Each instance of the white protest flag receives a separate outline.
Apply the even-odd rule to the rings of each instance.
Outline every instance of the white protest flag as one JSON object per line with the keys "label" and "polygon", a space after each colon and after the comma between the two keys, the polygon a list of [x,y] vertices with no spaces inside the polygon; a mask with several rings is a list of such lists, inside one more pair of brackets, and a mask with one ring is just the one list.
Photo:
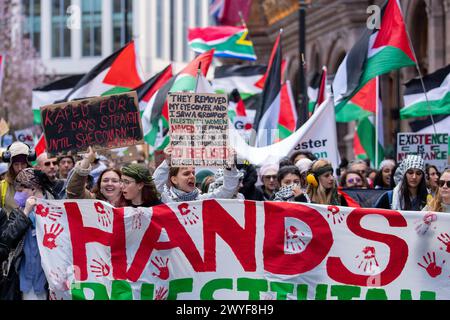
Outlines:
{"label": "white protest flag", "polygon": [[320,105],[315,112],[302,127],[285,139],[280,142],[264,147],[253,147],[247,144],[237,131],[230,125],[230,143],[237,153],[239,158],[247,160],[254,165],[259,166],[270,163],[278,163],[284,157],[297,150],[308,151],[312,152],[318,158],[323,158],[329,160],[332,164],[334,168],[337,168],[340,162],[340,158],[338,149],[333,97],[331,96]]}
{"label": "white protest flag", "polygon": [[450,300],[449,272],[450,266],[448,262],[450,217],[447,213],[341,207],[291,202],[272,202],[213,199],[136,208],[129,207],[113,208],[110,204],[97,200],[51,200],[39,199],[36,208],[36,238],[43,268],[49,285],[50,299],[77,300],[276,300],[339,300],[343,299],[378,300]]}

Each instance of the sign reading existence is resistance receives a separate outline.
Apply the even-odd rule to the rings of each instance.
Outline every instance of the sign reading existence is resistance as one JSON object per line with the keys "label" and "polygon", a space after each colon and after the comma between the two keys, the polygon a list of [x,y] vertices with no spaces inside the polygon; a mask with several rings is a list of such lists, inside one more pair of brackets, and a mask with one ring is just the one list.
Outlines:
{"label": "sign reading existence is resistance", "polygon": [[450,299],[449,277],[450,233],[450,216],[444,213],[400,211],[315,205],[284,202],[265,202],[226,200],[208,200],[157,206],[150,208],[114,208],[105,202],[95,200],[59,201],[39,200],[36,210],[36,232],[44,271],[48,280],[52,299],[137,300],[164,299],[292,299],[296,300],[315,299],[393,299],[397,300],[424,299]]}
{"label": "sign reading existence is resistance", "polygon": [[171,166],[187,166],[218,167],[229,166],[232,162],[232,158],[228,148],[228,103],[227,96],[223,94],[172,93],[168,95],[169,127],[172,151],[171,162]]}
{"label": "sign reading existence is resistance", "polygon": [[86,151],[90,145],[97,149],[109,149],[134,145],[143,143],[143,134],[136,92],[133,92],[73,101],[41,107],[41,115],[48,153],[52,155],[67,153],[68,151],[81,152]]}

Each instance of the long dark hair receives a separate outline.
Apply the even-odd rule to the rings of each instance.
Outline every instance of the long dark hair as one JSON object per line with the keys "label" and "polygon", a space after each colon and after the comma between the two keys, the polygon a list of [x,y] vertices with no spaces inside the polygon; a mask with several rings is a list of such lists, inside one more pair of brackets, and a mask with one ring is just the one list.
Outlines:
{"label": "long dark hair", "polygon": [[[407,182],[406,172],[403,177],[400,193],[403,198],[404,204],[405,207],[401,209],[404,210],[410,210],[412,209],[412,205],[410,199],[410,194]],[[422,209],[427,203],[427,199],[428,191],[426,185],[425,176],[426,175],[422,174],[422,178],[418,186],[417,191],[417,197],[420,201],[420,209]]]}
{"label": "long dark hair", "polygon": [[[108,172],[113,172],[117,174],[119,178],[120,179],[122,175],[120,170],[115,168],[108,168],[103,171],[102,171],[97,180],[92,190],[97,200],[108,201],[105,197],[101,192],[101,183],[103,175]],[[117,206],[121,207],[126,206],[130,204],[130,202],[125,199],[121,193],[120,199]]]}

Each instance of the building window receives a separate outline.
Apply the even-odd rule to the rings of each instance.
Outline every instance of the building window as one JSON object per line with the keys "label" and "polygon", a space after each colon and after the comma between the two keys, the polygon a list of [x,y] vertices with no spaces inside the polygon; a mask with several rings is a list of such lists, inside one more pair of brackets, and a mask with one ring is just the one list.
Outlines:
{"label": "building window", "polygon": [[101,21],[102,23],[102,4],[101,0],[83,0],[82,5],[82,52],[83,56],[99,56],[102,54]]}
{"label": "building window", "polygon": [[189,0],[185,0],[181,3],[183,3],[182,13],[183,17],[182,32],[182,57],[183,61],[187,61],[189,60],[189,56],[188,37],[188,32],[190,15],[189,12],[190,8],[189,7]]}
{"label": "building window", "polygon": [[165,22],[164,15],[164,2],[168,0],[157,0],[156,7],[157,5],[156,28],[156,45],[155,43],[156,51],[156,57],[161,59],[163,58],[164,46],[164,20]]}
{"label": "building window", "polygon": [[132,39],[132,19],[133,21],[132,12],[132,0],[113,0],[113,46],[114,52],[122,47]]}
{"label": "building window", "polygon": [[195,0],[195,23],[196,27],[201,27],[202,25],[202,0]]}
{"label": "building window", "polygon": [[69,0],[52,0],[52,13],[51,11],[52,19],[52,57],[69,57],[71,54],[71,33],[69,28],[67,28],[67,20],[68,16],[66,13],[71,1]]}
{"label": "building window", "polygon": [[23,32],[24,38],[29,39],[35,49],[39,54],[40,50],[41,28],[41,7],[40,0],[22,0],[22,10],[24,18],[23,28]]}

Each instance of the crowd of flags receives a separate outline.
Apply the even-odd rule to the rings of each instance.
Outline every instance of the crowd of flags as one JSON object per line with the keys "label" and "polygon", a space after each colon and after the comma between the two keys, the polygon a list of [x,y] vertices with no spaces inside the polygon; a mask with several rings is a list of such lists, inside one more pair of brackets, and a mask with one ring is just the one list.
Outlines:
{"label": "crowd of flags", "polygon": [[[168,130],[168,111],[166,97],[169,92],[196,91],[199,69],[205,78],[214,57],[254,61],[250,64],[216,66],[211,85],[214,92],[230,94],[229,116],[233,123],[238,118],[244,125],[244,130],[254,129],[258,134],[251,143],[257,146],[266,146],[282,140],[297,130],[297,109],[290,82],[286,81],[287,65],[282,52],[282,32],[277,36],[267,65],[254,63],[257,59],[244,19],[248,17],[251,1],[237,1],[217,0],[210,3],[210,13],[216,20],[217,26],[189,29],[188,37],[189,45],[199,55],[182,70],[174,75],[171,64],[146,81],[139,63],[136,43],[132,41],[102,61],[86,74],[67,77],[33,90],[33,100],[32,105],[35,124],[40,124],[39,107],[57,102],[136,90],[138,94],[145,140],[155,150],[162,149],[169,143]],[[333,91],[337,123],[355,121],[354,152],[356,157],[369,157],[375,168],[384,157],[382,105],[380,95],[379,76],[404,67],[415,66],[417,62],[412,50],[398,1],[388,0],[382,10],[380,29],[370,29],[366,28],[361,37],[348,53],[339,67],[332,84],[327,82],[327,71],[325,67],[317,75],[308,90],[310,116]],[[414,79],[407,83],[404,98],[404,107],[399,111],[402,119],[434,115],[450,115],[450,65],[422,78],[429,98],[427,103],[420,79]],[[45,143],[41,137],[37,146],[38,150],[45,149]],[[2,77],[3,58],[0,54],[0,84]],[[241,15],[233,14],[239,10]],[[234,8],[238,2],[239,9]]]}

